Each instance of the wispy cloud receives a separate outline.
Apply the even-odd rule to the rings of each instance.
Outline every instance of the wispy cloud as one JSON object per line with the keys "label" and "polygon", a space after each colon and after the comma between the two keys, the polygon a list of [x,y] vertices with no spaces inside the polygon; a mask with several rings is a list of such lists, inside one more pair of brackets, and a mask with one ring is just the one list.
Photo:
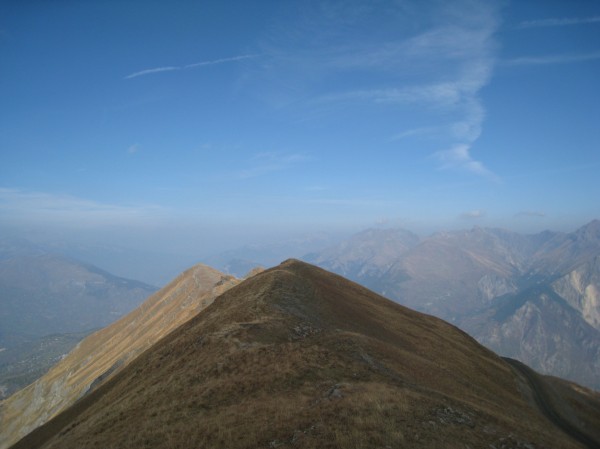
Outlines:
{"label": "wispy cloud", "polygon": [[256,178],[271,173],[292,168],[294,166],[309,159],[307,155],[300,153],[268,152],[262,152],[256,154],[250,161],[250,167],[242,170],[237,173],[237,177],[243,179]]}
{"label": "wispy cloud", "polygon": [[[277,108],[292,108],[308,117],[333,117],[358,111],[363,114],[366,106],[376,115],[379,109],[389,123],[390,114],[397,114],[397,130],[390,127],[388,137],[380,137],[388,142],[406,138],[435,137],[470,149],[481,134],[486,112],[480,92],[490,81],[496,62],[497,44],[495,34],[500,25],[499,3],[493,2],[456,1],[448,4],[441,2],[423,2],[409,7],[403,2],[388,2],[385,9],[362,2],[359,14],[351,2],[334,2],[337,12],[324,15],[322,9],[332,2],[318,2],[317,13],[305,10],[297,30],[288,28],[272,35],[261,47],[261,53],[265,54],[264,64],[250,75],[261,83],[261,99],[270,102]],[[452,164],[452,168],[471,166],[469,172],[489,175],[491,171],[470,156],[460,164]],[[379,23],[378,33],[354,39],[347,31],[352,28],[360,29],[373,23]],[[294,52],[285,51],[288,43],[296,48]],[[310,37],[298,43],[298,35]],[[440,158],[430,158],[440,163]]]}
{"label": "wispy cloud", "polygon": [[600,16],[592,16],[594,17],[576,18],[553,18],[541,19],[526,21],[521,22],[517,27],[525,29],[527,28],[548,27],[555,27],[576,25],[587,24],[600,23]]}
{"label": "wispy cloud", "polygon": [[425,127],[420,127],[416,128],[408,129],[396,134],[390,138],[390,141],[394,141],[417,137],[430,136],[436,136],[444,132],[445,127],[441,126],[429,126]]}
{"label": "wispy cloud", "polygon": [[141,146],[137,143],[130,145],[127,150],[127,153],[132,154],[134,154],[140,151]]}
{"label": "wispy cloud", "polygon": [[502,65],[511,66],[539,65],[562,64],[576,63],[600,59],[600,51],[596,52],[581,54],[565,54],[557,55],[535,56],[522,57],[501,61]]}
{"label": "wispy cloud", "polygon": [[241,55],[233,57],[217,59],[215,60],[205,61],[179,66],[166,66],[147,69],[132,73],[124,77],[124,79],[131,79],[142,76],[164,72],[185,70],[198,67],[209,66],[249,59],[258,57],[260,55],[254,54],[249,54],[245,55]]}
{"label": "wispy cloud", "polygon": [[29,191],[10,188],[0,188],[0,216],[6,217],[1,221],[5,223],[56,224],[69,228],[73,226],[80,226],[95,227],[109,225],[143,225],[148,224],[163,216],[165,211],[157,206],[133,206],[110,204],[90,200],[69,195]]}
{"label": "wispy cloud", "polygon": [[450,149],[437,152],[432,156],[440,163],[440,169],[457,169],[472,173],[479,176],[483,176],[493,180],[498,181],[498,177],[492,172],[484,166],[482,162],[473,159],[470,153],[470,146],[466,144],[459,144]]}
{"label": "wispy cloud", "polygon": [[339,102],[362,101],[368,101],[376,103],[400,104],[404,105],[417,104],[424,104],[437,107],[451,107],[457,104],[460,99],[461,91],[461,86],[453,82],[443,82],[423,85],[417,85],[398,88],[359,90],[328,95],[320,97],[317,101],[324,102]]}

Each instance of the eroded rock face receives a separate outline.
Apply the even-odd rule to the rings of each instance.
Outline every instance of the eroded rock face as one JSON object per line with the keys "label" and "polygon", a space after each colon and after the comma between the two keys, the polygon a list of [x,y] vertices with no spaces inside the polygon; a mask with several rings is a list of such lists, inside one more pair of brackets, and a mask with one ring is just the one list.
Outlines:
{"label": "eroded rock face", "polygon": [[598,375],[600,371],[600,343],[597,337],[597,331],[581,319],[580,315],[566,303],[558,301],[549,293],[543,293],[538,296],[531,296],[513,312],[500,320],[490,319],[482,321],[480,328],[472,330],[478,335],[478,341],[502,354],[515,359],[524,360],[540,372],[574,380],[600,390]]}
{"label": "eroded rock face", "polygon": [[554,290],[574,308],[580,312],[585,321],[595,328],[600,330],[600,256],[596,256],[590,261],[583,264],[559,279],[552,284]]}
{"label": "eroded rock face", "polygon": [[483,299],[488,302],[495,298],[509,293],[513,293],[517,291],[517,287],[512,280],[492,274],[485,274],[479,281],[477,285],[480,294]]}

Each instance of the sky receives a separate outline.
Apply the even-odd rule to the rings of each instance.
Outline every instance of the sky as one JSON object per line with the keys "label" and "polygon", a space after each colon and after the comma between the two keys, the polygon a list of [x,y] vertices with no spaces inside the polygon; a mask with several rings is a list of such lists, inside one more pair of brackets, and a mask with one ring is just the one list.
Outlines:
{"label": "sky", "polygon": [[375,226],[403,227],[417,232],[496,225],[522,232],[572,230],[600,216],[600,2],[591,0],[455,1],[382,0],[304,1],[26,1],[6,0],[0,3],[0,229],[33,233],[52,230],[66,238],[84,234],[112,244],[208,253],[300,232],[347,232]]}

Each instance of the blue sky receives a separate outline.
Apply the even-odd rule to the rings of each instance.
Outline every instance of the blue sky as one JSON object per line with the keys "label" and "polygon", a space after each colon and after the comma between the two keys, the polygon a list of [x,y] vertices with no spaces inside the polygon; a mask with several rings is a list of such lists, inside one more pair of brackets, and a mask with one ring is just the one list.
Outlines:
{"label": "blue sky", "polygon": [[0,6],[0,224],[8,229],[60,229],[67,235],[84,232],[159,245],[188,245],[213,251],[254,238],[307,230],[349,230],[375,226],[402,226],[416,231],[479,226],[499,226],[527,232],[551,229],[571,230],[600,216],[600,3],[596,1],[204,1],[7,1]]}

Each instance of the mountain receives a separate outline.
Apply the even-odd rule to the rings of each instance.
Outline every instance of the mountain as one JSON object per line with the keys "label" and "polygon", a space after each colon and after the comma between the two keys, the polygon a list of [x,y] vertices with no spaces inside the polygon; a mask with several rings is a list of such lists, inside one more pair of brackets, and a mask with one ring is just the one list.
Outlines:
{"label": "mountain", "polygon": [[371,284],[378,287],[381,281],[381,275],[391,268],[399,256],[403,255],[416,246],[419,241],[419,237],[409,231],[398,229],[370,229],[359,233],[336,245],[317,253],[309,254],[303,258],[308,262],[324,267],[341,275],[353,279],[359,279],[362,284],[371,289]]}
{"label": "mountain", "polygon": [[28,339],[58,333],[89,331],[109,324],[138,306],[146,297],[155,292],[156,288],[139,282],[118,277],[93,266],[57,254],[49,253],[28,243],[20,241],[0,241],[0,301],[2,305],[0,312],[0,347],[4,347],[6,341],[22,338]]}
{"label": "mountain", "polygon": [[1,239],[0,244],[0,334],[0,399],[4,399],[33,381],[45,373],[87,334],[112,322],[139,305],[145,298],[156,291],[154,287],[135,281],[118,277],[91,265],[49,251],[24,239]]}
{"label": "mountain", "polygon": [[575,269],[580,265],[600,254],[600,220],[594,220],[572,233],[564,234],[559,234],[542,246],[535,255],[533,266],[533,270],[540,273],[560,275],[567,273]]}
{"label": "mountain", "polygon": [[[386,243],[383,231],[360,234],[336,247],[306,256],[306,260],[313,261],[325,268],[342,274],[400,303],[420,311],[438,316],[457,325],[500,354],[518,358],[544,373],[565,377],[600,390],[600,251],[600,221],[596,220],[572,233],[558,233],[547,231],[533,235],[524,235],[500,229],[473,228],[467,231],[441,232],[420,240],[415,246],[394,251]],[[387,248],[356,259],[353,263],[357,266],[368,265],[370,270],[348,270],[344,267],[348,252],[358,254],[364,246],[371,248]],[[377,257],[385,259],[385,263],[372,263]]]}
{"label": "mountain", "polygon": [[502,359],[453,326],[441,320],[407,309],[339,276],[293,259],[272,269],[264,271],[227,290],[209,306],[147,350],[108,381],[17,443],[14,449],[103,447],[118,448],[179,448],[200,447],[223,448],[292,447],[317,448],[380,447],[499,447],[512,448],[551,447],[571,448],[598,447],[600,423],[600,395],[574,385],[542,377],[519,363]]}
{"label": "mountain", "polygon": [[573,308],[547,284],[542,285],[499,299],[496,305],[491,307],[484,312],[462,321],[461,326],[467,330],[482,343],[503,355],[525,361],[543,372],[570,379],[575,379],[580,383],[600,390],[600,340],[598,330],[588,324],[577,310]]}
{"label": "mountain", "polygon": [[211,304],[214,298],[237,283],[236,279],[203,265],[197,265],[182,274],[127,315],[109,326],[87,337],[45,375],[26,388],[14,394],[0,405],[0,448],[6,448],[28,432],[42,424],[96,388],[125,367],[140,354],[177,327]]}

